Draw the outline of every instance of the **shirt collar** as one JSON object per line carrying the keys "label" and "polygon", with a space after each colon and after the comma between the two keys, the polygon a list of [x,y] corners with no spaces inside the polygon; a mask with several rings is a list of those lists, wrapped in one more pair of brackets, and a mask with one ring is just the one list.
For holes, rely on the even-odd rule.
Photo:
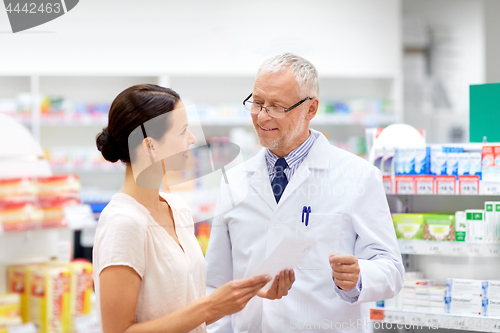
{"label": "shirt collar", "polygon": [[[314,133],[310,131],[310,135],[301,145],[294,149],[294,150],[284,157],[287,163],[289,168],[293,168],[297,164],[298,164],[306,157],[314,143],[317,137]],[[268,149],[266,149],[266,160],[269,165],[274,166],[279,157],[273,153]]]}

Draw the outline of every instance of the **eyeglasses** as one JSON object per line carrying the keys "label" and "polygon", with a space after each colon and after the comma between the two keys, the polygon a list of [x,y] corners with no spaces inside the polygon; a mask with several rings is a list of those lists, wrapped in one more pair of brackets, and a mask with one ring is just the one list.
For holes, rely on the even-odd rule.
{"label": "eyeglasses", "polygon": [[243,102],[243,104],[247,110],[254,114],[259,114],[263,108],[265,109],[268,115],[275,118],[281,118],[285,117],[286,113],[297,107],[307,100],[314,99],[311,97],[307,97],[295,104],[288,108],[277,106],[269,106],[265,107],[258,103],[249,100],[252,96],[252,92]]}

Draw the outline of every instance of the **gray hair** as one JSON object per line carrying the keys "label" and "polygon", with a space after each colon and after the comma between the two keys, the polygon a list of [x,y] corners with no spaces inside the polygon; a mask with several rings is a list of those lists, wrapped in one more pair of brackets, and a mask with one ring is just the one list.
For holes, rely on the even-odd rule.
{"label": "gray hair", "polygon": [[299,87],[298,94],[300,98],[311,97],[318,97],[319,93],[319,83],[317,70],[309,61],[299,56],[289,53],[285,53],[273,57],[265,61],[260,67],[257,74],[258,75],[262,72],[278,73],[290,68],[295,77]]}

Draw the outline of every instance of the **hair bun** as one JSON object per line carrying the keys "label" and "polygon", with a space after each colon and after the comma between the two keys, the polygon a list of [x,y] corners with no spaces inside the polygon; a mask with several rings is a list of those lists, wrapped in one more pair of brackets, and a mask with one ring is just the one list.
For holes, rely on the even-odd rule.
{"label": "hair bun", "polygon": [[96,138],[96,144],[98,149],[102,154],[102,155],[106,160],[114,163],[121,159],[121,151],[117,143],[111,135],[111,134],[106,126],[100,134]]}

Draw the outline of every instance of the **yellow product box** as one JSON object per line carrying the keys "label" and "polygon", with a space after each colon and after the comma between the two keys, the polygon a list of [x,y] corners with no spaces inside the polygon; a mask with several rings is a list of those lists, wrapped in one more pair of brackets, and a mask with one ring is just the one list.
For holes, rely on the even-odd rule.
{"label": "yellow product box", "polygon": [[29,305],[28,307],[29,290],[30,290],[28,277],[30,271],[34,271],[40,268],[42,264],[29,264],[25,265],[12,265],[7,267],[7,293],[17,293],[20,297],[20,306],[21,316],[24,323],[28,322],[29,316]]}
{"label": "yellow product box", "polygon": [[48,263],[38,270],[29,272],[28,281],[30,287],[28,303],[29,307],[29,321],[33,322],[37,327],[39,333],[65,333],[70,332],[71,323],[70,306],[70,300],[71,270],[68,264],[60,263]]}
{"label": "yellow product box", "polygon": [[71,273],[71,317],[89,315],[92,309],[91,306],[91,296],[93,292],[93,280],[92,275],[93,271],[93,267],[91,263],[85,260],[79,260],[77,259],[70,263]]}
{"label": "yellow product box", "polygon": [[0,294],[0,320],[5,319],[18,318],[20,317],[20,313],[21,299],[19,294],[15,293],[10,293],[6,294]]}
{"label": "yellow product box", "polygon": [[22,319],[19,317],[15,317],[17,318],[0,318],[0,333],[9,333],[9,327],[12,327],[22,325]]}

